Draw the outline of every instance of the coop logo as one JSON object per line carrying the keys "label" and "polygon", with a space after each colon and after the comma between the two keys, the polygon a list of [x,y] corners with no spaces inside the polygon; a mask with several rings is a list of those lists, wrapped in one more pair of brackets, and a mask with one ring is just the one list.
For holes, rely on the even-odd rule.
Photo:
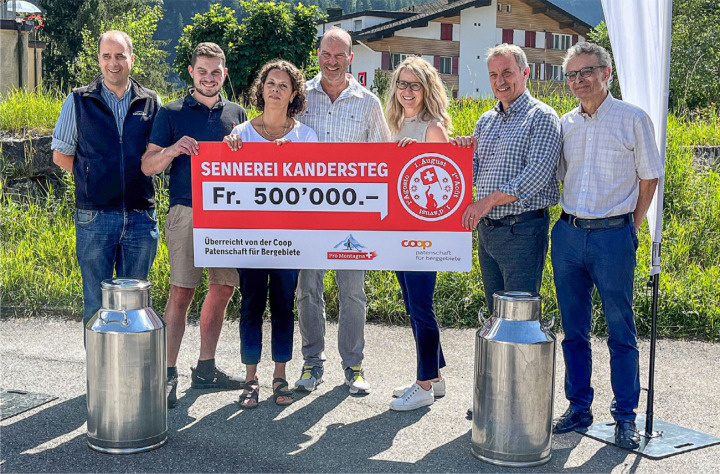
{"label": "coop logo", "polygon": [[462,196],[464,195],[465,179],[459,167],[454,161],[443,155],[435,153],[428,153],[417,156],[409,161],[402,170],[398,179],[398,194],[405,210],[416,218],[427,221],[436,221],[444,219],[451,215],[460,207]]}
{"label": "coop logo", "polygon": [[424,249],[432,247],[433,244],[432,241],[426,240],[403,240],[401,243],[402,247],[420,248]]}
{"label": "coop logo", "polygon": [[348,236],[336,244],[333,248],[335,250],[327,252],[327,259],[332,260],[373,260],[377,255],[377,251],[368,251],[365,245],[362,244],[354,238],[352,234],[349,234]]}

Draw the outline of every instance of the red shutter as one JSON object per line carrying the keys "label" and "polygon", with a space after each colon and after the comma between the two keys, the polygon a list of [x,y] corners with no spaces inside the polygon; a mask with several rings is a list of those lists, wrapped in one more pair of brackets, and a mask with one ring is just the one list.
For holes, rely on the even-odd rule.
{"label": "red shutter", "polygon": [[452,57],[452,73],[453,75],[457,75],[458,73],[459,65],[458,60],[459,62],[459,57]]}
{"label": "red shutter", "polygon": [[502,32],[502,39],[503,43],[512,44],[513,44],[513,29],[503,29]]}
{"label": "red shutter", "polygon": [[389,70],[390,68],[390,53],[388,52],[382,52],[381,69],[384,70]]}
{"label": "red shutter", "polygon": [[441,23],[441,38],[439,39],[443,40],[452,41],[453,26],[454,25],[445,23]]}
{"label": "red shutter", "polygon": [[526,31],[525,34],[525,47],[534,48],[536,47],[536,32],[532,31]]}
{"label": "red shutter", "polygon": [[548,81],[552,80],[552,64],[548,63],[547,63],[545,65],[545,80],[549,80]]}
{"label": "red shutter", "polygon": [[440,68],[440,56],[434,56],[434,67],[439,70]]}
{"label": "red shutter", "polygon": [[458,95],[458,91],[455,89],[452,90],[452,95],[453,99],[457,99]]}
{"label": "red shutter", "polygon": [[546,32],[545,35],[545,48],[548,49],[552,49],[552,45],[553,41],[552,33],[548,32]]}
{"label": "red shutter", "polygon": [[572,35],[572,45],[575,45],[578,41],[579,38],[578,35]]}

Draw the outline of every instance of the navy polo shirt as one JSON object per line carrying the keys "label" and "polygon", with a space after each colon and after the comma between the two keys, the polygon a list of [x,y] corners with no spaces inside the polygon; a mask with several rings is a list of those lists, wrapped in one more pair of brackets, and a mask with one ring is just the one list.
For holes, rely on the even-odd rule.
{"label": "navy polo shirt", "polygon": [[[247,114],[243,107],[222,98],[210,109],[193,98],[191,90],[183,99],[179,99],[162,106],[155,119],[149,142],[163,148],[170,146],[184,136],[189,136],[198,141],[220,142],[237,125],[247,120]],[[190,155],[182,154],[173,159],[169,168],[169,184],[170,206],[178,204],[192,207]]]}

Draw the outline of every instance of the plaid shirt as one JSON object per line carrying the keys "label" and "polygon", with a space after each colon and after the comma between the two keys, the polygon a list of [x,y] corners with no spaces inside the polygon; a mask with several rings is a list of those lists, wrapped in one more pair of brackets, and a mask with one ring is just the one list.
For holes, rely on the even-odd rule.
{"label": "plaid shirt", "polygon": [[493,207],[488,217],[495,219],[552,206],[559,201],[559,189],[555,174],[562,144],[560,123],[557,114],[552,108],[536,99],[527,90],[504,111],[500,102],[481,116],[473,134],[479,143],[473,159],[473,181],[476,187],[476,199],[479,200],[497,190],[518,198],[515,202]]}
{"label": "plaid shirt", "polygon": [[664,174],[664,167],[655,142],[653,125],[647,114],[637,107],[615,99],[609,94],[592,117],[585,113],[579,107],[565,114],[561,119],[564,143],[556,177],[563,182],[562,207],[566,212],[581,218],[605,218],[630,213],[635,210],[639,191],[639,181],[657,178]]}
{"label": "plaid shirt", "polygon": [[390,142],[390,132],[384,117],[381,104],[377,97],[358,83],[352,76],[348,75],[349,85],[333,103],[322,88],[320,81],[322,75],[318,75],[306,83],[307,95],[307,109],[296,117],[299,121],[313,129],[316,133],[320,142]]}

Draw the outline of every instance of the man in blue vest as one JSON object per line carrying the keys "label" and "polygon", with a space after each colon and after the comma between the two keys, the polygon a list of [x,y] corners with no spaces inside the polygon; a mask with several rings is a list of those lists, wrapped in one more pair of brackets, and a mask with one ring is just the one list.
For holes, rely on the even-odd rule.
{"label": "man in blue vest", "polygon": [[153,180],[141,172],[140,161],[149,141],[149,136],[160,104],[156,92],[142,87],[129,76],[134,60],[131,38],[123,31],[106,31],[98,41],[98,59],[101,73],[90,85],[74,89],[64,103],[53,134],[53,161],[62,168],[73,173],[75,184],[76,210],[76,251],[83,281],[83,321],[85,325],[101,306],[101,282],[114,276],[146,279],[155,257],[158,244],[158,228],[155,210]]}

